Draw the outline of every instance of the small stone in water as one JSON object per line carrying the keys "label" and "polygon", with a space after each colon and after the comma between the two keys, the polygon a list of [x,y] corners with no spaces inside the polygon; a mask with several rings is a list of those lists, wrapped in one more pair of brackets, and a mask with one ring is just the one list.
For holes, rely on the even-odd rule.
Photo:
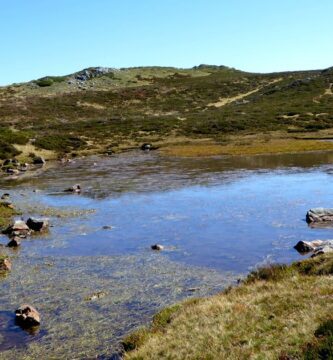
{"label": "small stone in water", "polygon": [[40,315],[36,309],[30,305],[24,304],[19,307],[15,312],[16,318],[17,323],[22,326],[27,327],[31,327],[35,326],[40,325]]}
{"label": "small stone in water", "polygon": [[160,251],[164,249],[164,246],[159,244],[155,244],[151,246],[151,249],[156,251]]}
{"label": "small stone in water", "polygon": [[91,295],[92,296],[88,296],[84,299],[87,301],[93,301],[104,297],[105,295],[106,297],[106,293],[102,291],[98,292],[97,292]]}
{"label": "small stone in water", "polygon": [[186,290],[189,292],[193,292],[198,291],[201,289],[199,288],[190,288]]}

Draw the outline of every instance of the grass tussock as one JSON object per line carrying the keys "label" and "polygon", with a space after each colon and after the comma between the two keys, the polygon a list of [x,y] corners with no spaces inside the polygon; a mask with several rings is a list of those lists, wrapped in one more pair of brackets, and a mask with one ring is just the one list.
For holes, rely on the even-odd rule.
{"label": "grass tussock", "polygon": [[232,360],[251,359],[322,359],[318,355],[331,350],[333,340],[328,336],[324,339],[322,334],[331,331],[331,325],[322,326],[331,316],[333,309],[333,289],[332,285],[333,263],[333,255],[326,255],[287,266],[275,266],[255,271],[239,286],[209,298],[183,303],[158,327],[153,323],[150,329],[141,330],[144,334],[137,343],[133,338],[132,351],[126,352],[125,359],[228,359]]}

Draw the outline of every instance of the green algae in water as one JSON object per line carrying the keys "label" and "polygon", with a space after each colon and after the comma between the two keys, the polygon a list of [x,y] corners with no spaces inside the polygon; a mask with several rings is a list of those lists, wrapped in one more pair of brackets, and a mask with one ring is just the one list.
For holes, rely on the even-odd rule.
{"label": "green algae in water", "polygon": [[[1,302],[2,310],[14,311],[18,303],[30,303],[40,311],[42,318],[40,330],[44,335],[29,339],[23,348],[12,348],[0,352],[0,359],[34,359],[38,358],[75,359],[89,358],[97,356],[109,355],[116,350],[120,340],[125,334],[150,321],[155,312],[164,307],[190,296],[205,296],[220,290],[234,281],[235,276],[195,267],[188,267],[171,261],[161,254],[146,253],[139,256],[107,256],[85,257],[37,257],[17,258],[10,276],[0,282]],[[93,301],[86,300],[97,292],[104,294]],[[0,341],[6,338],[6,329],[1,329]],[[188,290],[195,287],[199,289],[193,293]],[[0,349],[6,348],[4,343],[0,343]]]}

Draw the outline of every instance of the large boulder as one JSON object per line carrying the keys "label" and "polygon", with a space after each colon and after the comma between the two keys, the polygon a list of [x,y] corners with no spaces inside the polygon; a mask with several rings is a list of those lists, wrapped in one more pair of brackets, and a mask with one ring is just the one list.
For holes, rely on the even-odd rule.
{"label": "large boulder", "polygon": [[43,219],[29,218],[26,223],[26,224],[29,228],[30,229],[37,232],[42,232],[47,230],[49,226],[49,220],[47,219]]}
{"label": "large boulder", "polygon": [[32,327],[40,325],[40,315],[38,311],[33,307],[30,305],[24,304],[19,307],[15,312],[16,318],[16,322],[20,325],[26,327]]}
{"label": "large boulder", "polygon": [[306,219],[307,223],[311,224],[314,223],[318,223],[333,222],[333,210],[332,208],[328,209],[322,208],[315,208],[309,210],[306,215]]}

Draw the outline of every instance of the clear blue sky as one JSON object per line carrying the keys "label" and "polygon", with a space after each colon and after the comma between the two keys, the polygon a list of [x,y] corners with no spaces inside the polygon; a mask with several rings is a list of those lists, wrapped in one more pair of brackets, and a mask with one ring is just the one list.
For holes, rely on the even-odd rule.
{"label": "clear blue sky", "polygon": [[67,0],[0,0],[0,84],[25,81],[48,75],[64,75],[91,66],[125,67],[151,65],[189,67],[203,63],[225,65],[249,71],[264,72],[288,70],[323,68],[333,66],[333,0]]}

